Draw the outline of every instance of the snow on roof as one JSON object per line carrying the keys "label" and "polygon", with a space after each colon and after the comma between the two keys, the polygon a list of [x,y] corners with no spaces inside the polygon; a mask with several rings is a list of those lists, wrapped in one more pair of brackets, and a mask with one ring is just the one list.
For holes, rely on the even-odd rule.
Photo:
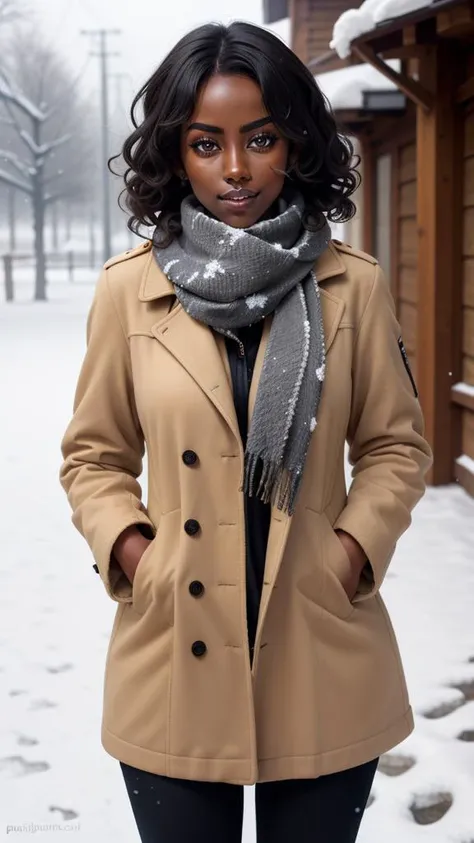
{"label": "snow on roof", "polygon": [[330,48],[335,50],[341,58],[347,58],[350,54],[352,41],[385,21],[411,13],[421,8],[431,6],[433,0],[365,0],[359,8],[353,8],[346,11],[339,17],[335,24]]}
{"label": "snow on roof", "polygon": [[279,37],[289,46],[291,41],[291,25],[290,16],[281,20],[275,22],[271,24],[268,24],[263,27]]}
{"label": "snow on roof", "polygon": [[[363,107],[363,92],[370,90],[397,90],[396,85],[371,66],[366,64],[361,64],[319,74],[315,78],[320,88],[329,101],[333,109],[358,109]],[[391,60],[386,63],[396,71],[400,70],[400,60]]]}

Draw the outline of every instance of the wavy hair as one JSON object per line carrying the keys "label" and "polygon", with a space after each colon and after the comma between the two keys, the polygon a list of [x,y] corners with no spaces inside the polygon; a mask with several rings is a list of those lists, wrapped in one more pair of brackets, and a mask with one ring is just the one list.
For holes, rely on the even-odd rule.
{"label": "wavy hair", "polygon": [[157,226],[162,234],[161,243],[165,247],[181,232],[180,209],[182,200],[189,191],[176,174],[180,166],[181,129],[192,115],[200,89],[213,74],[243,75],[255,81],[261,89],[264,103],[274,123],[289,142],[296,159],[289,175],[293,186],[304,195],[308,218],[320,219],[323,213],[331,222],[345,222],[355,215],[355,206],[350,198],[360,181],[352,143],[338,130],[332,110],[309,70],[281,40],[265,29],[246,23],[236,22],[229,25],[207,24],[192,31],[179,41],[134,98],[131,109],[131,117],[134,130],[124,143],[121,153],[109,159],[109,167],[113,173],[112,162],[122,159],[126,166],[123,176],[125,186],[119,201],[125,197],[126,210],[130,213],[128,228],[138,234],[141,226]]}

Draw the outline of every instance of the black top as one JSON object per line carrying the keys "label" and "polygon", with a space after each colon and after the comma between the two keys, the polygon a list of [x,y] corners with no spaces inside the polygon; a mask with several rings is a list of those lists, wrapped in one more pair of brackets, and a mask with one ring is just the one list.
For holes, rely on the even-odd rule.
{"label": "black top", "polygon": [[[252,658],[262,589],[271,515],[271,505],[262,503],[259,498],[245,495],[246,546],[246,571],[247,617],[250,652]],[[234,401],[243,445],[245,450],[248,433],[248,400],[255,363],[263,329],[263,320],[253,325],[239,330],[237,334],[243,346],[244,352],[243,357],[240,348],[234,340],[226,338],[226,343],[232,378]]]}

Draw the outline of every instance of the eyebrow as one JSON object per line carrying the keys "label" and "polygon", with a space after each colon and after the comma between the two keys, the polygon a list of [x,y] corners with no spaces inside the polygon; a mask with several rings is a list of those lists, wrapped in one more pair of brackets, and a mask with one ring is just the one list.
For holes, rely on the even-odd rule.
{"label": "eyebrow", "polygon": [[[271,116],[266,116],[250,123],[241,126],[239,130],[241,134],[243,134],[262,127],[273,122]],[[192,124],[188,127],[187,132],[194,130],[198,130],[216,134],[223,134],[224,130],[219,127],[197,122]]]}

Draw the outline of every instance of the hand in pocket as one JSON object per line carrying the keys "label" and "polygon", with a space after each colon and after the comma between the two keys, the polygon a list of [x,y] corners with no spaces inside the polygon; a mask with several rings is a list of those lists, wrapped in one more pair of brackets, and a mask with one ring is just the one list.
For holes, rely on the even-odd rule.
{"label": "hand in pocket", "polygon": [[339,574],[340,581],[347,595],[348,599],[352,602],[358,590],[361,575],[367,560],[364,552],[356,540],[350,535],[342,531],[333,531],[345,551],[345,557],[343,560]]}
{"label": "hand in pocket", "polygon": [[125,574],[131,584],[133,583],[139,563],[152,541],[145,537],[136,526],[131,526],[122,532],[116,541],[113,547],[113,556]]}

